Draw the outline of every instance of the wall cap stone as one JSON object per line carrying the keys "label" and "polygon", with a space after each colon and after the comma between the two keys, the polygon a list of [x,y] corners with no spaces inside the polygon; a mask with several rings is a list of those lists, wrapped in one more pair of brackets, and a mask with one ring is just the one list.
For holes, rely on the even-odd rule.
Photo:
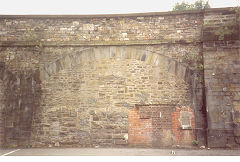
{"label": "wall cap stone", "polygon": [[154,16],[165,16],[172,15],[191,14],[201,14],[207,12],[218,12],[225,11],[229,11],[234,7],[228,7],[224,8],[213,8],[201,10],[183,11],[177,11],[159,12],[154,12],[140,13],[136,13],[118,14],[106,14],[88,15],[0,15],[0,19],[15,19],[19,18],[44,19],[77,19],[82,18],[80,19],[87,18],[85,19],[92,18],[106,18],[125,17],[136,17],[143,16],[141,17]]}
{"label": "wall cap stone", "polygon": [[[106,46],[113,45],[118,46],[127,45],[125,46],[134,45],[149,45],[168,44],[190,44],[194,42],[195,43],[202,43],[202,41],[198,40],[178,40],[174,41],[160,40],[135,40],[121,41],[117,41],[113,40],[115,41],[64,41],[60,42],[54,41],[41,41],[41,45],[44,47],[69,47],[90,46]],[[34,47],[39,45],[39,43],[34,41],[1,41],[0,43],[0,47]]]}

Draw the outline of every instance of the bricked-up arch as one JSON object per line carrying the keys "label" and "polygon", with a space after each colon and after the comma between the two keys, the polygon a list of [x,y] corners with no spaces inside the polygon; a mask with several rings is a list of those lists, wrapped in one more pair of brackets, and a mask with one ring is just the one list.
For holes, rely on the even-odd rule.
{"label": "bricked-up arch", "polygon": [[[45,112],[40,112],[36,115],[36,119],[33,123],[35,129],[32,136],[34,145],[43,142],[46,135],[42,130],[49,130],[50,133],[45,141],[60,142],[60,145],[68,145],[70,142],[73,146],[96,144],[105,144],[104,141],[109,145],[109,140],[113,141],[112,145],[127,144],[129,136],[129,144],[135,144],[130,142],[134,136],[130,136],[132,130],[127,128],[132,119],[130,111],[136,103],[143,103],[163,102],[163,99],[156,89],[164,87],[172,81],[173,85],[169,85],[167,94],[172,96],[170,100],[177,102],[182,100],[182,105],[191,106],[191,79],[192,71],[186,66],[166,56],[149,51],[145,46],[140,47],[122,46],[105,46],[101,47],[87,48],[81,52],[65,53],[64,57],[42,67],[40,77],[42,81],[43,99],[41,109]],[[137,66],[145,70],[142,74],[140,71],[140,77],[136,77],[129,82],[125,80],[133,78],[133,76],[128,77],[129,72],[131,75]],[[112,74],[107,72],[103,75],[97,68],[102,68],[102,64],[107,69],[114,69]],[[73,135],[78,140],[64,139],[64,136],[71,136],[71,131],[80,135]],[[130,94],[125,90],[126,86],[131,93],[135,96],[125,97],[122,100],[117,97]],[[37,124],[36,120],[45,121],[51,121],[52,124]],[[123,70],[116,68],[127,66],[124,72],[117,74],[117,72]],[[130,84],[139,79],[140,83],[135,87]],[[172,130],[169,125],[167,135],[172,136]],[[154,97],[145,100],[143,99],[149,94]],[[148,84],[140,82],[142,78],[147,80]],[[166,82],[162,83],[160,78],[165,78]],[[179,95],[172,95],[168,92],[171,91]],[[93,64],[96,64],[96,68],[90,69]],[[127,64],[136,64],[135,68]],[[149,79],[155,75],[158,75],[155,79]],[[80,75],[84,75],[87,79],[82,79]],[[62,128],[69,130],[70,132],[65,131],[61,131]],[[173,145],[168,140],[166,145]],[[145,72],[152,69],[155,72]],[[103,97],[111,95],[109,99]],[[68,116],[70,121],[65,121]],[[171,111],[168,115],[171,119]],[[178,87],[175,92],[174,86]],[[110,128],[113,132],[109,133]],[[167,106],[162,109],[168,109]],[[94,81],[98,82],[94,85]],[[105,123],[109,120],[113,121]],[[155,127],[152,128],[155,132]],[[134,89],[130,89],[129,86]],[[65,128],[67,126],[71,128]]]}
{"label": "bricked-up arch", "polygon": [[193,80],[194,70],[193,70],[185,64],[177,61],[167,56],[150,51],[145,49],[146,46],[138,48],[136,48],[129,46],[123,47],[113,46],[108,47],[93,47],[87,48],[79,52],[75,53],[67,54],[63,57],[51,63],[44,65],[40,70],[40,77],[42,81],[46,80],[53,75],[64,69],[73,67],[80,64],[85,61],[90,61],[94,63],[94,61],[102,59],[131,59],[133,58],[137,60],[142,61],[150,65],[157,66],[163,66],[165,70],[166,70],[170,73],[175,75],[183,80],[188,84],[192,85]]}

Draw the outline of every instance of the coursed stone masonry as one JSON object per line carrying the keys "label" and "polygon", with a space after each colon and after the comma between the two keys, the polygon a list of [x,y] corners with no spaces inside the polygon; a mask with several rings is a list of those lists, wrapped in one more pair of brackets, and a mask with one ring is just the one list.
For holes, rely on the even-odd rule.
{"label": "coursed stone masonry", "polygon": [[[140,145],[150,147],[169,147],[176,145],[192,146],[192,140],[198,140],[201,145],[208,143],[211,147],[220,146],[213,142],[209,142],[214,135],[210,132],[216,129],[213,120],[214,112],[218,110],[213,103],[221,103],[219,97],[213,102],[211,98],[213,93],[221,96],[222,92],[207,88],[213,79],[208,70],[216,70],[223,66],[215,59],[207,59],[213,55],[220,56],[219,49],[224,49],[223,55],[227,58],[228,73],[232,78],[228,87],[223,87],[226,92],[235,92],[229,102],[234,109],[224,120],[232,123],[230,115],[234,115],[234,122],[237,123],[238,89],[230,90],[233,86],[237,85],[237,62],[239,54],[238,32],[236,24],[232,25],[234,31],[219,41],[217,18],[221,19],[221,23],[236,17],[235,13],[227,9],[212,9],[204,11],[198,11],[136,14],[122,15],[72,16],[0,16],[0,79],[0,95],[4,96],[0,102],[3,117],[0,122],[0,132],[2,144],[6,147],[127,147]],[[229,127],[231,138],[223,136],[223,141],[228,139],[229,143],[237,145],[238,135],[238,127]],[[138,109],[137,105],[148,105],[146,109]],[[157,116],[149,115],[149,112],[156,112]],[[164,119],[160,117],[160,112],[168,118]],[[226,128],[220,121],[217,125]],[[223,82],[222,76],[218,81]]]}

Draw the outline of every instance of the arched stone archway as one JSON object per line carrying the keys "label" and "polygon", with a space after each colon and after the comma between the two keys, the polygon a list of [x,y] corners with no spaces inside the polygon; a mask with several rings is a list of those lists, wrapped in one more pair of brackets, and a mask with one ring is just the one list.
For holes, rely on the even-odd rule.
{"label": "arched stone archway", "polygon": [[[186,66],[176,61],[165,56],[148,51],[141,47],[134,47],[113,46],[109,47],[98,47],[86,49],[78,53],[68,54],[50,64],[45,65],[41,68],[40,73],[42,93],[42,100],[40,105],[40,111],[35,114],[33,125],[33,129],[32,137],[33,145],[44,145],[83,146],[102,145],[106,146],[131,144],[128,138],[135,138],[135,136],[130,136],[130,124],[129,114],[137,104],[174,104],[188,107],[192,105],[191,96],[191,79],[192,71]],[[172,132],[170,126],[168,131]]]}
{"label": "arched stone archway", "polygon": [[46,64],[41,68],[40,73],[41,79],[42,81],[46,80],[53,75],[57,73],[61,70],[68,68],[71,68],[82,63],[83,62],[88,61],[95,62],[96,60],[105,59],[135,59],[146,63],[153,66],[162,67],[170,73],[171,73],[182,79],[189,84],[193,84],[191,78],[193,74],[193,70],[188,67],[188,66],[162,54],[155,53],[151,51],[146,50],[146,47],[140,48],[142,47],[132,47],[130,46],[126,47],[112,46],[110,47],[98,47],[92,48],[94,47],[87,48],[79,52],[71,54],[67,54],[63,57],[49,64]]}

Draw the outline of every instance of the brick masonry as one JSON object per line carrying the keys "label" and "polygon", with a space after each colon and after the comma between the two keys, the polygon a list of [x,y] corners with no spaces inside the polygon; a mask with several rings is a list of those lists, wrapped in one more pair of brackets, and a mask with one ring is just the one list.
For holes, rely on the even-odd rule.
{"label": "brick masonry", "polygon": [[189,107],[181,107],[183,108],[176,107],[176,111],[171,113],[172,117],[172,122],[173,140],[175,144],[180,145],[191,145],[196,138],[195,135],[195,125],[194,110]]}
{"label": "brick masonry", "polygon": [[192,109],[188,107],[184,107],[180,108],[175,105],[169,104],[158,104],[156,105],[136,105],[136,107],[130,111],[129,120],[129,144],[132,146],[142,146],[149,147],[147,146],[156,147],[171,147],[175,145],[184,146],[191,146],[193,142],[196,138],[194,130],[195,130],[195,122],[194,113]]}
{"label": "brick masonry", "polygon": [[[239,140],[238,100],[239,92],[238,86],[239,34],[237,15],[227,8],[198,11],[136,14],[123,15],[71,16],[0,16],[0,82],[1,108],[0,135],[3,147],[124,147],[133,146],[162,147],[170,147],[177,144],[191,147],[194,139],[198,140],[200,145],[207,144],[212,147],[238,146]],[[226,23],[233,32],[223,35],[219,33],[227,20],[232,23]],[[142,105],[138,109],[135,105]]]}
{"label": "brick masonry", "polygon": [[150,117],[140,117],[140,113],[138,109],[138,108],[135,107],[134,109],[130,110],[129,117],[129,144],[132,146],[152,147],[152,130],[152,118]]}

